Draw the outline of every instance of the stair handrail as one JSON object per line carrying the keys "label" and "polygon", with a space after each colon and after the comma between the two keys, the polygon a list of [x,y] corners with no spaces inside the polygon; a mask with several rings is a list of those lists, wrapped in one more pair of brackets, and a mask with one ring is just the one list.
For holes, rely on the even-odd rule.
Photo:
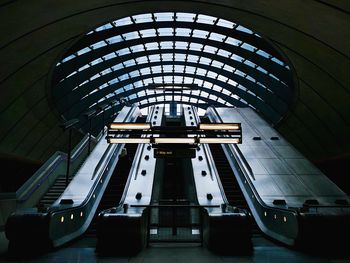
{"label": "stair handrail", "polygon": [[[61,163],[67,160],[67,154],[61,151],[57,151],[27,180],[16,192],[16,198],[18,203],[23,203],[27,201],[36,191],[43,183],[47,181]],[[83,138],[75,147],[72,152],[73,152],[71,160],[71,163],[74,163],[80,156],[88,144],[89,135],[87,133]],[[93,141],[97,141],[95,137],[92,136]]]}

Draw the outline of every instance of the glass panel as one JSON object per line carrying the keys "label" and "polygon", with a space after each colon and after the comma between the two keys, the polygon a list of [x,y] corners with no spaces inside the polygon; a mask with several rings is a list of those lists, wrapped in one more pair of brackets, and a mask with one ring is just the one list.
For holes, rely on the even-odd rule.
{"label": "glass panel", "polygon": [[130,48],[133,53],[144,51],[145,51],[144,46],[141,44],[133,46],[130,47]]}
{"label": "glass panel", "polygon": [[219,19],[218,23],[216,24],[219,26],[228,28],[232,29],[236,24],[233,23],[224,19]]}
{"label": "glass panel", "polygon": [[185,68],[185,72],[189,74],[194,74],[196,68],[195,67],[187,66]]}
{"label": "glass panel", "polygon": [[268,73],[266,70],[260,67],[257,67],[258,70],[266,74]]}
{"label": "glass panel", "polygon": [[139,38],[139,34],[136,32],[131,32],[123,34],[123,38],[124,37],[126,41],[134,39],[138,39]]}
{"label": "glass panel", "polygon": [[175,71],[178,72],[184,72],[184,70],[185,66],[181,65],[175,65]]}
{"label": "glass panel", "polygon": [[96,32],[108,29],[112,27],[109,23],[104,25],[103,25],[99,27],[94,30]]}
{"label": "glass panel", "polygon": [[141,75],[147,75],[151,73],[150,70],[150,68],[142,68],[141,70],[140,68]]}
{"label": "glass panel", "polygon": [[147,50],[153,50],[158,49],[158,43],[154,42],[150,42],[152,43],[146,43],[145,46]]}
{"label": "glass panel", "polygon": [[255,64],[248,60],[245,60],[244,63],[245,64],[253,68],[254,68],[256,64]]}
{"label": "glass panel", "polygon": [[224,89],[220,92],[222,93],[229,96],[231,95],[231,92],[229,90],[225,89]]}
{"label": "glass panel", "polygon": [[271,56],[269,54],[262,50],[258,50],[256,53],[266,58],[269,58]]}
{"label": "glass panel", "polygon": [[197,63],[199,59],[199,56],[193,55],[188,55],[187,58],[188,61],[191,62]]}
{"label": "glass panel", "polygon": [[250,30],[240,25],[236,28],[236,30],[251,34],[252,34],[254,33]]}
{"label": "glass panel", "polygon": [[92,50],[88,47],[87,47],[83,49],[82,49],[78,51],[77,52],[78,57],[79,56],[88,52]]}
{"label": "glass panel", "polygon": [[241,47],[252,52],[254,52],[256,48],[253,46],[249,44],[245,43],[244,43]]}
{"label": "glass panel", "polygon": [[153,73],[158,74],[156,73],[161,73],[162,69],[162,67],[160,66],[156,66],[152,67],[152,69]]}
{"label": "glass panel", "polygon": [[224,35],[212,32],[210,35],[209,39],[213,39],[212,40],[221,42],[227,37],[225,36]]}
{"label": "glass panel", "polygon": [[126,48],[116,51],[119,56],[127,54],[130,54],[130,50],[127,48]]}
{"label": "glass panel", "polygon": [[189,84],[193,83],[193,78],[188,77],[184,77],[184,83],[189,83]]}
{"label": "glass panel", "polygon": [[186,37],[190,36],[190,32],[193,30],[186,28],[176,28],[176,36],[184,36]]}
{"label": "glass panel", "polygon": [[166,53],[162,54],[162,59],[165,61],[172,61],[173,59],[173,54],[169,53]]}
{"label": "glass panel", "polygon": [[158,30],[159,36],[173,36],[173,28],[159,28]]}
{"label": "glass panel", "polygon": [[176,13],[176,20],[179,21],[190,22],[194,22],[194,19],[196,15],[195,14],[187,13],[183,13],[179,12],[181,13]]}
{"label": "glass panel", "polygon": [[193,35],[191,36],[204,39],[208,38],[207,37],[209,32],[207,31],[199,30],[195,29],[194,31],[193,29]]}
{"label": "glass panel", "polygon": [[173,42],[168,41],[166,42],[160,42],[161,49],[172,49],[173,47]]}
{"label": "glass panel", "polygon": [[225,43],[232,45],[237,46],[242,42],[238,40],[230,37],[228,37],[225,41]]}
{"label": "glass panel", "polygon": [[217,61],[214,60],[211,65],[217,68],[221,68],[224,64],[224,63]]}
{"label": "glass panel", "polygon": [[175,53],[175,60],[178,61],[185,61],[186,57],[186,55],[185,54],[181,54]]}
{"label": "glass panel", "polygon": [[257,81],[256,80],[250,76],[248,75],[247,74],[246,79],[247,79],[253,82]]}
{"label": "glass panel", "polygon": [[171,65],[164,65],[163,67],[163,71],[166,73],[174,71],[173,70],[173,66]]}
{"label": "glass panel", "polygon": [[201,57],[200,62],[202,64],[209,65],[211,63],[211,59],[205,57]]}
{"label": "glass panel", "polygon": [[92,66],[97,64],[101,62],[103,62],[102,58],[99,58],[91,62],[91,64]]}
{"label": "glass panel", "polygon": [[226,101],[220,98],[219,97],[217,101],[220,103],[225,104]]}
{"label": "glass panel", "polygon": [[144,38],[151,37],[155,37],[156,35],[156,30],[154,29],[144,29],[146,30],[142,30],[138,31],[140,32],[142,37]]}
{"label": "glass panel", "polygon": [[190,48],[189,49],[197,51],[201,51],[201,50],[203,46],[202,44],[194,43],[190,43]]}
{"label": "glass panel", "polygon": [[116,26],[119,26],[128,25],[133,23],[130,17],[125,17],[127,18],[123,18],[115,21],[112,23]]}
{"label": "glass panel", "polygon": [[107,45],[104,41],[100,41],[100,42],[95,43],[89,46],[93,49],[97,49]]}
{"label": "glass panel", "polygon": [[144,57],[140,57],[136,58],[136,62],[139,64],[149,63],[148,62],[147,57],[143,56]]}
{"label": "glass panel", "polygon": [[170,12],[166,12],[162,13],[156,13],[154,14],[156,19],[156,21],[160,22],[163,21],[173,21],[174,13]]}
{"label": "glass panel", "polygon": [[230,79],[228,80],[228,84],[229,84],[233,86],[237,86],[237,82],[234,81]]}
{"label": "glass panel", "polygon": [[208,71],[201,68],[197,68],[197,73],[195,74],[202,76],[204,76],[206,73]]}
{"label": "glass panel", "polygon": [[131,78],[132,78],[140,76],[139,72],[140,71],[136,70],[129,73],[129,74]]}
{"label": "glass panel", "polygon": [[204,81],[202,85],[203,87],[211,89],[213,85],[213,83],[206,81]]}
{"label": "glass panel", "polygon": [[137,15],[133,16],[133,18],[135,21],[135,23],[142,23],[153,22],[152,14],[140,14],[142,15]]}
{"label": "glass panel", "polygon": [[83,71],[85,69],[91,67],[89,66],[91,65],[87,64],[82,67],[78,69],[78,72]]}
{"label": "glass panel", "polygon": [[122,37],[119,35],[118,36],[114,36],[110,38],[106,39],[107,43],[112,44],[117,43],[123,41]]}
{"label": "glass panel", "polygon": [[124,60],[123,65],[126,67],[128,67],[136,65],[136,63],[134,59],[129,60],[125,61]]}
{"label": "glass panel", "polygon": [[218,76],[218,80],[223,81],[221,82],[225,82],[229,79],[227,77],[220,75]]}
{"label": "glass panel", "polygon": [[213,25],[217,18],[215,17],[204,15],[198,15],[197,21],[195,22],[201,23]]}
{"label": "glass panel", "polygon": [[232,53],[222,49],[219,49],[218,53],[217,54],[221,56],[226,57],[226,58],[230,56]]}
{"label": "glass panel", "polygon": [[188,44],[187,42],[175,42],[175,49],[178,49],[187,50]]}
{"label": "glass panel", "polygon": [[114,53],[110,53],[102,57],[106,60],[108,60],[116,57],[117,55],[113,52]]}
{"label": "glass panel", "polygon": [[204,48],[204,52],[209,52],[207,53],[215,54],[218,49],[218,48],[211,46],[206,45]]}
{"label": "glass panel", "polygon": [[207,75],[209,77],[214,79],[219,75],[217,73],[210,71],[209,71]]}
{"label": "glass panel", "polygon": [[283,62],[278,59],[274,57],[272,57],[271,60],[277,63],[278,63],[278,64],[283,66],[285,64]]}
{"label": "glass panel", "polygon": [[160,54],[154,54],[156,55],[151,55],[149,56],[149,60],[152,62],[160,61]]}

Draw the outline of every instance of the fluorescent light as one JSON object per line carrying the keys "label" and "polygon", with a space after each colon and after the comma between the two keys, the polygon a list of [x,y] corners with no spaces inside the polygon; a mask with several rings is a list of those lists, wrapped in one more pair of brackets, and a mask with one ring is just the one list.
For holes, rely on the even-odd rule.
{"label": "fluorescent light", "polygon": [[110,129],[113,130],[146,130],[151,128],[151,125],[148,123],[111,123],[110,125]]}
{"label": "fluorescent light", "polygon": [[107,141],[109,143],[115,144],[120,143],[118,144],[125,143],[131,143],[144,144],[151,143],[150,138],[126,138],[120,137],[122,138],[108,138]]}
{"label": "fluorescent light", "polygon": [[203,123],[199,124],[199,129],[202,130],[240,130],[240,124],[236,123],[220,123],[202,124]]}
{"label": "fluorescent light", "polygon": [[241,142],[240,138],[226,138],[221,137],[217,138],[199,138],[199,143],[213,144],[216,143],[233,144],[237,144]]}
{"label": "fluorescent light", "polygon": [[170,138],[156,137],[158,138],[154,138],[154,142],[156,143],[173,144],[194,144],[196,142],[196,138]]}
{"label": "fluorescent light", "polygon": [[107,139],[108,143],[119,144],[125,143],[146,144],[150,143],[163,144],[193,144],[198,143],[213,144],[217,143],[224,144],[236,144],[241,143],[241,139],[239,138],[226,138],[222,137],[216,138],[199,138],[199,139],[194,137],[176,138],[167,138],[163,137],[149,138],[128,138],[120,137],[118,138],[109,138]]}

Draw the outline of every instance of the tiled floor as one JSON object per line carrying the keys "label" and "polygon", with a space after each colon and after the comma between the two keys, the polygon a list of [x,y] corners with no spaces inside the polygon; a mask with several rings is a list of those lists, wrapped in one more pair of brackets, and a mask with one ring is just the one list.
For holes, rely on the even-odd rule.
{"label": "tiled floor", "polygon": [[74,242],[68,246],[38,257],[13,260],[4,255],[0,257],[0,263],[13,262],[32,262],[49,263],[74,262],[89,263],[100,262],[105,263],[112,262],[117,263],[121,262],[168,263],[178,263],[182,262],[199,263],[221,263],[225,262],[250,263],[250,262],[259,263],[271,262],[286,263],[294,262],[299,263],[341,263],[350,262],[350,256],[334,257],[336,256],[324,257],[307,254],[277,245],[261,237],[257,237],[253,239],[254,247],[254,251],[252,255],[248,256],[224,256],[216,255],[204,248],[197,245],[181,244],[170,244],[154,245],[144,250],[134,257],[100,257],[95,254],[95,239],[86,239]]}

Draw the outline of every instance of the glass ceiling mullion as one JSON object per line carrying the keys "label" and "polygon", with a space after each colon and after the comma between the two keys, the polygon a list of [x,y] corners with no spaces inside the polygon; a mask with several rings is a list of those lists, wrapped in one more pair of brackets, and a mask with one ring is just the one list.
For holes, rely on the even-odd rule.
{"label": "glass ceiling mullion", "polygon": [[[194,31],[194,25],[191,29],[187,48],[186,58],[188,58],[188,57],[190,46],[192,42]],[[196,14],[194,18],[193,24],[195,24],[197,22],[198,18],[198,14]],[[190,90],[190,95],[193,95],[193,89]],[[195,68],[195,71],[194,73],[196,76],[197,72],[197,68]],[[199,55],[197,62],[199,62],[200,58],[200,57]],[[192,83],[193,85],[194,83],[194,77]],[[185,73],[185,68],[187,67],[184,67],[184,71]]]}
{"label": "glass ceiling mullion", "polygon": [[[156,41],[158,48],[159,51],[162,49],[161,46],[160,41],[160,37],[159,28],[157,23],[155,14],[153,12],[152,15],[153,27],[155,28],[156,36]],[[161,52],[159,52],[159,56],[160,62],[160,72],[162,76],[161,75],[162,81],[162,83],[165,83],[164,74],[164,69],[163,60]],[[156,90],[152,90],[154,91],[149,91],[152,92],[154,94],[156,94]],[[152,81],[154,85],[155,83],[154,78],[152,78]],[[165,99],[165,93],[163,93],[164,97],[164,101]],[[158,97],[156,97],[156,101],[158,101]]]}
{"label": "glass ceiling mullion", "polygon": [[[156,29],[156,34],[158,49],[161,50],[160,42],[159,37],[159,32],[157,27]],[[158,55],[160,56],[160,60],[161,64],[160,67],[160,71],[162,74],[164,73],[164,67],[162,61],[163,63],[163,60],[161,56],[162,55]],[[165,83],[164,75],[163,74],[162,76],[162,83]],[[153,81],[153,83],[155,83],[154,79],[152,79]]]}
{"label": "glass ceiling mullion", "polygon": [[[136,65],[138,65],[135,54],[132,50],[130,50],[133,56],[133,60],[134,60]],[[138,37],[139,39],[143,39],[142,36],[142,35],[138,29],[137,31]],[[136,23],[135,19],[131,16],[130,18],[134,26]],[[141,42],[141,43],[145,51],[146,51],[146,47],[144,41]],[[139,75],[141,76],[142,74],[140,69],[138,66],[137,70]],[[141,80],[142,86],[145,86],[144,79]],[[133,83],[133,88],[134,86],[135,91],[137,90],[137,86],[136,88],[135,83]],[[150,63],[149,56],[146,56],[148,63]],[[137,97],[139,96],[137,92],[136,91],[135,93]],[[145,90],[146,95],[147,94],[147,90]],[[152,71],[151,69],[151,73],[153,73]]]}
{"label": "glass ceiling mullion", "polygon": [[[189,39],[188,40],[188,44],[186,48],[185,59],[185,63],[189,62],[188,61],[188,59],[189,51],[192,37],[193,35],[194,27],[193,25],[190,29]],[[197,22],[198,18],[198,14],[196,14],[194,18],[192,19],[194,19],[193,24]],[[186,69],[186,67],[185,65],[183,72],[185,73]],[[189,84],[194,84],[194,77],[192,80],[192,83]],[[185,77],[183,77],[183,82],[185,81]]]}

